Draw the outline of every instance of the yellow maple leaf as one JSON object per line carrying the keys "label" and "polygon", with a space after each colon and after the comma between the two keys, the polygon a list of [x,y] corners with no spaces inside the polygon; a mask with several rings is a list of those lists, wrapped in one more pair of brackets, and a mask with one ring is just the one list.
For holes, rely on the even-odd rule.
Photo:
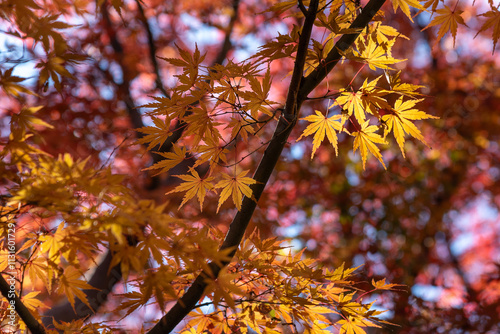
{"label": "yellow maple leaf", "polygon": [[416,8],[420,10],[425,10],[425,8],[421,5],[420,4],[418,0],[391,0],[392,2],[394,12],[396,12],[398,8],[402,8],[401,9],[406,16],[413,22],[410,11],[410,6]]}
{"label": "yellow maple leaf", "polygon": [[141,138],[136,141],[141,144],[149,143],[147,149],[150,150],[157,145],[161,146],[167,139],[171,135],[170,126],[170,122],[168,118],[165,118],[165,120],[162,120],[156,117],[152,117],[155,126],[151,126],[143,127],[136,130],[147,135]]}
{"label": "yellow maple leaf", "polygon": [[43,303],[43,302],[38,299],[34,298],[41,292],[39,291],[34,291],[29,293],[22,297],[22,301],[25,306],[32,311],[35,312],[40,308],[43,307],[47,308],[46,307]]}
{"label": "yellow maple leaf", "polygon": [[11,75],[15,67],[11,67],[13,68],[8,69],[4,72],[0,71],[0,87],[8,94],[18,97],[20,96],[20,93],[30,94],[36,96],[36,94],[27,88],[19,84],[19,83],[27,79],[20,77]]}
{"label": "yellow maple leaf", "polygon": [[252,191],[249,185],[257,183],[254,179],[244,176],[250,171],[246,170],[234,177],[227,174],[222,174],[223,180],[219,181],[215,187],[216,188],[222,188],[218,204],[217,211],[218,212],[222,204],[232,195],[233,204],[234,203],[238,210],[241,210],[241,204],[243,195],[250,198],[252,197]]}
{"label": "yellow maple leaf", "polygon": [[335,149],[337,155],[338,153],[338,146],[337,135],[335,130],[340,131],[342,130],[342,122],[337,122],[337,120],[342,119],[342,115],[336,115],[328,118],[319,111],[315,110],[316,115],[311,115],[300,119],[302,120],[306,120],[312,123],[308,125],[301,135],[296,141],[299,141],[302,137],[307,136],[314,134],[313,141],[313,148],[311,158],[312,159],[317,149],[320,145],[326,135],[329,141]]}
{"label": "yellow maple leaf", "polygon": [[493,29],[493,49],[492,53],[494,53],[495,48],[499,38],[500,38],[500,11],[496,8],[492,7],[492,10],[489,11],[479,15],[479,16],[483,16],[488,18],[481,27],[476,36],[480,33],[492,27]]}
{"label": "yellow maple leaf", "polygon": [[376,280],[372,279],[372,284],[373,285],[375,289],[382,290],[393,290],[394,287],[402,287],[405,285],[399,284],[390,284],[385,282],[386,280],[386,278],[383,279],[378,281],[374,281]]}
{"label": "yellow maple leaf", "polygon": [[225,129],[232,129],[231,134],[231,138],[235,138],[240,135],[244,142],[248,142],[248,136],[255,133],[255,129],[253,128],[254,122],[249,121],[243,115],[239,115],[235,117],[232,117]]}
{"label": "yellow maple leaf", "polygon": [[423,95],[417,91],[417,90],[425,86],[411,84],[407,83],[403,83],[400,77],[402,71],[399,71],[392,75],[385,71],[385,76],[388,83],[390,87],[392,92],[402,95],[412,97]]}
{"label": "yellow maple leaf", "polygon": [[197,195],[198,200],[200,204],[200,211],[203,205],[204,199],[206,195],[207,190],[212,190],[213,186],[210,182],[215,178],[211,177],[201,178],[195,169],[191,168],[190,170],[192,175],[174,175],[178,178],[185,181],[178,186],[167,194],[186,191],[186,193],[179,207],[179,209],[190,199]]}
{"label": "yellow maple leaf", "polygon": [[63,240],[66,234],[63,230],[64,223],[60,223],[56,231],[53,235],[46,234],[39,237],[39,239],[42,243],[40,247],[40,252],[49,252],[49,259],[56,263],[60,263],[60,259],[59,255],[59,251],[65,244]]}
{"label": "yellow maple leaf", "polygon": [[231,294],[234,294],[242,296],[245,294],[244,291],[235,284],[236,279],[241,275],[238,273],[227,273],[227,266],[221,270],[221,272],[216,279],[206,277],[207,286],[206,291],[213,291],[213,301],[215,309],[222,299],[234,310],[236,306]]}
{"label": "yellow maple leaf", "polygon": [[380,22],[375,22],[370,25],[370,26],[372,38],[378,42],[379,44],[386,43],[390,40],[388,39],[392,37],[399,38],[397,37],[403,38],[407,40],[411,39],[404,35],[397,31],[398,30],[391,26],[384,25]]}
{"label": "yellow maple leaf", "polygon": [[166,172],[180,163],[186,158],[186,147],[181,147],[175,143],[173,146],[173,152],[169,152],[165,153],[161,152],[154,152],[165,158],[153,165],[149,167],[143,170],[162,169],[155,174],[156,175]]}
{"label": "yellow maple leaf", "polygon": [[395,105],[391,113],[382,116],[382,121],[386,123],[387,127],[385,131],[385,135],[392,131],[404,157],[405,157],[404,149],[405,137],[406,132],[423,143],[428,146],[421,133],[411,120],[417,120],[433,118],[439,118],[434,116],[429,115],[422,111],[416,109],[412,109],[416,103],[422,101],[422,99],[403,101],[403,95],[395,103]]}
{"label": "yellow maple leaf", "polygon": [[377,83],[381,76],[380,76],[368,83],[368,79],[365,80],[361,88],[356,92],[344,92],[335,100],[345,110],[347,110],[349,116],[353,115],[360,124],[364,123],[366,119],[366,112],[378,116],[378,109],[383,108],[387,108],[390,106],[382,96],[387,95],[387,91],[376,86]]}
{"label": "yellow maple leaf", "polygon": [[353,151],[355,152],[359,148],[362,159],[363,165],[363,169],[365,169],[366,159],[369,151],[381,162],[385,169],[387,169],[382,159],[382,156],[379,149],[374,143],[387,144],[383,138],[379,135],[373,132],[378,131],[378,127],[373,125],[369,127],[369,121],[364,122],[359,131],[353,132],[353,136],[355,137]]}
{"label": "yellow maple leaf", "polygon": [[337,323],[343,325],[340,329],[339,334],[366,334],[366,333],[361,326],[365,325],[361,322],[355,321],[358,320],[354,317],[349,316],[348,320],[343,319],[343,320],[338,321]]}
{"label": "yellow maple leaf", "polygon": [[354,115],[359,122],[364,122],[366,118],[364,110],[362,104],[362,94],[361,90],[356,92],[343,92],[340,96],[336,98],[336,102],[345,110],[347,111],[349,116]]}
{"label": "yellow maple leaf", "polygon": [[436,43],[449,31],[450,31],[453,37],[454,46],[457,32],[458,24],[466,25],[463,18],[462,19],[461,14],[463,11],[455,9],[453,10],[449,7],[445,5],[445,8],[439,9],[435,12],[438,14],[423,30],[433,26],[439,25],[438,37]]}
{"label": "yellow maple leaf", "polygon": [[210,166],[221,162],[227,164],[227,160],[226,155],[229,151],[224,145],[220,145],[218,138],[207,137],[205,140],[205,145],[202,145],[197,148],[197,152],[201,154],[194,164],[194,168],[208,161]]}
{"label": "yellow maple leaf", "polygon": [[391,65],[405,60],[407,59],[396,59],[390,56],[390,50],[394,41],[386,43],[379,44],[375,41],[371,35],[370,36],[365,44],[360,38],[357,43],[359,52],[358,55],[361,60],[362,61],[368,64],[369,68],[376,71],[376,68],[385,69],[392,69],[387,65]]}
{"label": "yellow maple leaf", "polygon": [[96,289],[80,279],[81,274],[74,266],[69,266],[64,270],[64,274],[59,277],[59,283],[58,292],[66,296],[74,309],[75,297],[79,298],[80,300],[90,308],[92,308],[88,302],[86,295],[81,289]]}

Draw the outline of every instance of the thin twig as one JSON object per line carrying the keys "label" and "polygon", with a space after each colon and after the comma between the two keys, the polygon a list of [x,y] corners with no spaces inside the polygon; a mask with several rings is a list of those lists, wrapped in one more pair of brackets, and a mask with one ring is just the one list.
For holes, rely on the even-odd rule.
{"label": "thin twig", "polygon": [[140,15],[140,18],[145,28],[148,40],[149,50],[150,59],[156,76],[155,84],[157,89],[159,89],[165,97],[170,97],[164,86],[156,57],[157,51],[154,38],[148,20],[146,16],[140,0],[135,0],[138,7]]}

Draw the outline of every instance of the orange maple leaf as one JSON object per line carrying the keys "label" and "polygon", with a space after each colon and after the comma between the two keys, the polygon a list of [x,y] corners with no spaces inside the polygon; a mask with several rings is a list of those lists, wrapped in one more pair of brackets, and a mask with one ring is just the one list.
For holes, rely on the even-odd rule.
{"label": "orange maple leaf", "polygon": [[460,15],[464,12],[460,10],[453,10],[445,5],[445,8],[439,9],[435,12],[438,14],[423,30],[433,26],[440,25],[438,33],[437,43],[449,30],[453,36],[454,46],[457,32],[458,24],[463,24],[461,25],[467,26],[464,21],[464,20]]}
{"label": "orange maple leaf", "polygon": [[337,135],[335,130],[340,131],[342,130],[342,122],[337,122],[337,120],[342,119],[342,115],[336,115],[328,118],[319,111],[315,110],[316,115],[311,115],[301,119],[302,120],[306,120],[312,123],[308,125],[301,135],[296,141],[299,141],[302,137],[307,136],[314,134],[313,141],[313,148],[311,158],[312,159],[317,149],[320,145],[326,135],[329,141],[335,149],[337,155],[338,153],[338,146]]}
{"label": "orange maple leaf", "polygon": [[143,170],[162,169],[155,174],[156,175],[166,172],[180,163],[186,158],[186,147],[181,147],[175,143],[173,146],[173,152],[169,152],[165,153],[161,152],[154,152],[165,158],[157,163],[149,167]]}
{"label": "orange maple leaf", "polygon": [[227,174],[222,174],[223,180],[219,181],[215,187],[216,188],[223,188],[221,192],[218,204],[217,213],[219,210],[221,205],[232,195],[233,204],[234,203],[238,210],[241,210],[241,204],[243,195],[250,198],[252,197],[252,191],[249,185],[257,183],[254,179],[244,176],[250,171],[246,170],[234,177]]}
{"label": "orange maple leaf", "polygon": [[211,177],[207,177],[203,179],[201,178],[196,170],[191,168],[190,170],[192,175],[174,175],[178,178],[185,181],[178,186],[167,194],[178,192],[186,191],[183,200],[179,206],[179,209],[190,199],[197,195],[198,200],[200,204],[200,211],[203,205],[204,199],[206,195],[207,190],[212,190],[213,186],[210,182],[215,178]]}
{"label": "orange maple leaf", "polygon": [[[398,284],[391,284],[384,282],[386,281],[385,277],[384,279],[377,281],[376,282],[373,278],[372,281],[372,285],[373,285],[375,289],[382,290],[395,290],[392,288],[397,287],[403,287],[406,285]],[[400,290],[403,291],[405,290]]]}
{"label": "orange maple leaf", "polygon": [[394,12],[396,12],[398,8],[402,8],[401,9],[406,16],[413,22],[410,11],[410,6],[416,8],[420,10],[425,10],[425,8],[420,4],[418,0],[391,0],[392,2]]}
{"label": "orange maple leaf", "polygon": [[492,53],[494,53],[495,48],[499,38],[500,38],[500,11],[496,8],[492,7],[492,10],[489,11],[479,15],[479,16],[483,16],[488,18],[481,27],[476,36],[483,31],[484,31],[492,27],[493,27],[493,49]]}
{"label": "orange maple leaf", "polygon": [[170,122],[168,118],[165,118],[165,120],[162,120],[156,117],[152,117],[153,122],[155,126],[148,126],[136,129],[136,130],[147,135],[141,138],[136,141],[141,144],[149,143],[147,149],[150,150],[157,145],[161,146],[168,138],[172,134],[170,130]]}
{"label": "orange maple leaf", "polygon": [[429,115],[422,111],[415,109],[411,109],[418,102],[422,101],[422,99],[403,101],[403,96],[401,96],[395,103],[392,113],[382,116],[382,120],[386,123],[387,127],[385,131],[385,136],[392,130],[395,138],[399,146],[404,158],[405,156],[404,150],[405,136],[406,132],[423,143],[428,146],[423,136],[420,131],[410,120],[419,120],[433,118],[440,118]]}
{"label": "orange maple leaf", "polygon": [[360,130],[352,133],[355,138],[353,151],[355,152],[359,148],[363,163],[363,170],[365,167],[367,156],[369,151],[381,162],[385,169],[387,169],[382,159],[382,156],[379,149],[374,143],[387,144],[385,140],[379,135],[373,132],[378,131],[378,127],[373,125],[369,127],[369,121],[366,121],[362,126]]}
{"label": "orange maple leaf", "polygon": [[74,267],[70,266],[64,270],[64,274],[60,276],[58,291],[66,296],[74,309],[75,297],[79,298],[82,302],[92,309],[87,299],[86,294],[81,289],[96,289],[79,278],[83,275]]}

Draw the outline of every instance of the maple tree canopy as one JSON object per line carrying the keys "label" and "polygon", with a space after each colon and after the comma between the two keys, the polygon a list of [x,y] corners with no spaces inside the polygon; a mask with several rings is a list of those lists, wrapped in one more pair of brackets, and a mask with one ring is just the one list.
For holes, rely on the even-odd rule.
{"label": "maple tree canopy", "polygon": [[0,0],[1,43],[0,64],[0,234],[0,291],[0,328],[3,333],[341,333],[495,333],[500,331],[500,226],[499,222],[500,60],[495,52],[500,35],[500,10],[495,0],[390,0],[226,0],[170,1],[148,0]]}

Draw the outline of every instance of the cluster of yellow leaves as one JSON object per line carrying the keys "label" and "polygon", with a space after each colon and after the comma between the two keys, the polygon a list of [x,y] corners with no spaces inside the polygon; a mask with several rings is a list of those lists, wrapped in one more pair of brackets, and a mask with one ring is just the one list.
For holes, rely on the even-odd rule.
{"label": "cluster of yellow leaves", "polygon": [[[322,112],[315,110],[316,115],[311,115],[301,119],[311,123],[305,129],[297,141],[301,140],[305,136],[314,135],[311,160],[326,135],[331,145],[338,151],[338,133],[344,132],[354,137],[353,151],[360,150],[364,168],[366,163],[368,152],[374,155],[385,167],[380,150],[376,144],[387,144],[386,139],[387,135],[392,132],[404,156],[404,149],[405,135],[408,134],[427,145],[422,134],[412,121],[433,118],[435,117],[413,108],[421,99],[412,99],[418,94],[415,90],[420,86],[400,83],[399,72],[392,76],[387,74],[389,89],[384,89],[377,86],[381,75],[370,82],[366,79],[358,91],[348,91],[342,90],[330,108],[340,105],[341,113],[327,118]],[[385,130],[382,137],[379,133],[380,127],[375,125],[370,125],[369,117],[377,119]],[[388,104],[387,97],[393,93],[400,96],[392,107]],[[348,122],[355,130],[351,132],[347,130]],[[404,96],[409,96],[411,99],[404,101]]]}
{"label": "cluster of yellow leaves", "polygon": [[[188,51],[178,48],[181,59],[165,57],[164,61],[181,68],[181,73],[176,75],[178,82],[169,97],[155,98],[154,102],[144,106],[153,109],[148,112],[153,121],[152,125],[137,130],[145,134],[139,141],[151,150],[160,147],[174,131],[182,131],[186,143],[174,143],[172,152],[157,152],[164,158],[146,170],[159,170],[159,174],[167,172],[184,161],[188,157],[193,157],[195,161],[188,174],[176,176],[183,182],[169,193],[185,192],[180,208],[189,200],[197,197],[201,210],[206,194],[220,189],[218,209],[230,196],[236,208],[240,209],[243,196],[252,197],[251,185],[256,182],[246,175],[248,170],[228,172],[228,155],[235,160],[239,159],[237,152],[238,145],[247,145],[254,137],[258,125],[267,123],[275,118],[276,109],[272,106],[277,104],[268,98],[272,81],[269,69],[261,75],[256,64],[249,63],[218,65],[208,68],[200,65],[204,58],[196,47],[192,56]],[[208,164],[208,171],[201,175],[197,169],[204,164]],[[231,128],[230,133],[222,130]],[[175,125],[171,125],[176,118]]]}
{"label": "cluster of yellow leaves", "polygon": [[209,312],[196,309],[190,313],[190,318],[183,333],[202,332],[209,329],[211,333],[246,332],[251,330],[260,333],[284,333],[298,325],[302,326],[307,333],[331,333],[333,327],[338,327],[340,331],[350,332],[349,326],[358,326],[360,334],[365,327],[378,327],[385,322],[377,317],[383,312],[370,309],[374,303],[364,304],[361,296],[379,290],[391,290],[397,286],[392,284],[385,284],[385,280],[373,283],[373,290],[364,293],[354,287],[352,279],[356,268],[347,269],[342,266],[332,271],[318,266],[314,261],[303,258],[302,252],[294,254],[274,238],[262,240],[257,232],[243,243],[237,254],[237,261],[230,264],[226,271],[216,279],[206,278],[209,284],[206,293],[214,309]]}
{"label": "cluster of yellow leaves", "polygon": [[[119,264],[125,280],[129,275],[146,272],[153,258],[157,265],[154,271],[150,270],[141,280],[146,282],[141,300],[145,305],[153,295],[162,307],[167,301],[176,300],[195,273],[202,269],[208,270],[207,259],[218,263],[229,260],[226,253],[217,251],[219,235],[215,236],[213,230],[190,225],[165,213],[165,205],[158,206],[151,201],[137,199],[132,191],[123,185],[124,176],[112,174],[110,168],[94,169],[87,160],[75,160],[68,154],[53,158],[37,148],[33,143],[38,135],[35,130],[50,126],[35,116],[39,108],[27,108],[11,116],[11,135],[7,138],[1,138],[3,144],[0,153],[3,182],[8,179],[10,194],[7,199],[2,197],[0,233],[6,236],[8,223],[13,223],[25,239],[16,251],[16,266],[22,285],[29,286],[43,284],[45,291],[36,293],[28,292],[20,296],[29,309],[50,307],[41,301],[49,295],[64,295],[73,307],[77,298],[90,307],[83,290],[92,288],[83,276],[95,263],[101,246],[111,247],[114,254],[111,266]],[[7,269],[6,257],[2,257],[0,271]],[[127,243],[127,236],[133,236],[138,245]],[[128,312],[144,304],[130,305]]]}

